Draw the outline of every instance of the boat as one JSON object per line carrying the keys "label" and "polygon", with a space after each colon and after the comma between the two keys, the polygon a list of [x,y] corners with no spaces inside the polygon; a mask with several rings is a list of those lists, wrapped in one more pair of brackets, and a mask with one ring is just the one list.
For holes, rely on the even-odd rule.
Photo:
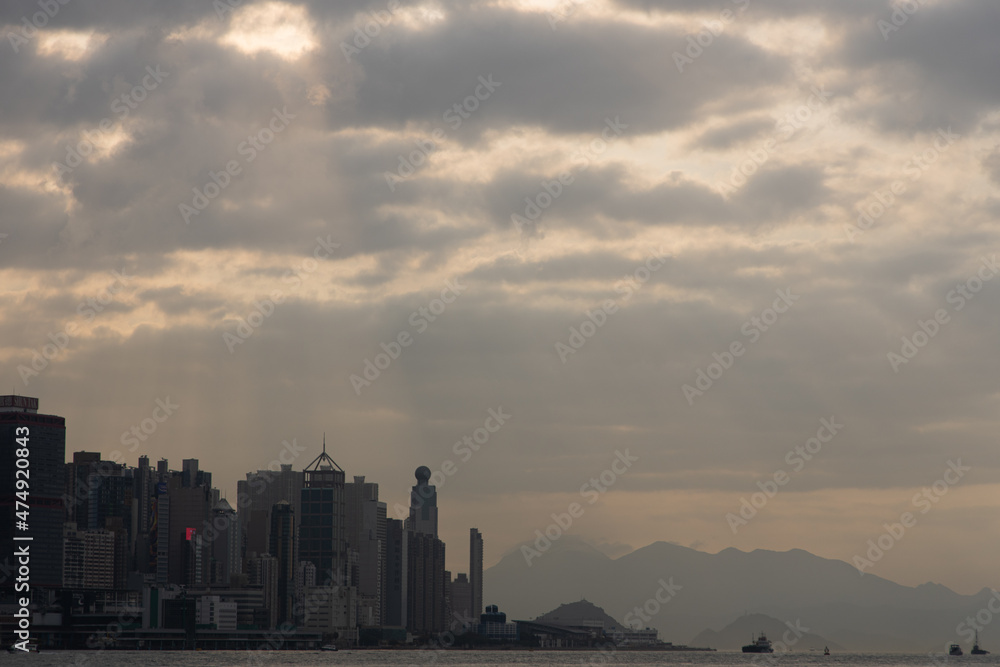
{"label": "boat", "polygon": [[828,647],[824,647],[824,654],[825,656],[829,656],[830,655],[830,651]]}
{"label": "boat", "polygon": [[774,653],[772,644],[766,637],[765,633],[761,632],[756,638],[752,638],[751,644],[745,645],[741,648],[743,653]]}
{"label": "boat", "polygon": [[963,654],[962,650],[959,644],[951,644],[949,648],[949,656],[962,656]]}
{"label": "boat", "polygon": [[[17,653],[26,652],[37,653],[41,651],[37,643],[33,639],[26,644],[14,644],[10,645],[7,649],[9,653]],[[26,650],[21,650],[23,649],[17,647],[20,645],[25,646]]]}
{"label": "boat", "polygon": [[988,650],[982,649],[979,645],[978,635],[978,631],[976,631],[975,642],[971,652],[972,655],[985,655],[990,653]]}
{"label": "boat", "polygon": [[336,645],[330,644],[326,644],[328,645],[323,645],[320,650],[325,651],[338,651],[338,649]]}

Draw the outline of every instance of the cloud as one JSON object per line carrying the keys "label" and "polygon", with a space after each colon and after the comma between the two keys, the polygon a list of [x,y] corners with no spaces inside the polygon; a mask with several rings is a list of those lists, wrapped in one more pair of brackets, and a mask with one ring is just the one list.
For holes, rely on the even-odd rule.
{"label": "cloud", "polygon": [[[753,2],[679,72],[674,57],[732,2],[592,1],[550,25],[547,5],[516,3],[244,2],[219,15],[209,2],[71,3],[16,51],[5,37],[0,81],[0,152],[0,368],[19,393],[41,397],[43,409],[69,418],[68,450],[108,451],[156,398],[168,395],[183,406],[143,447],[151,457],[197,457],[223,487],[272,460],[283,439],[296,438],[315,454],[324,432],[340,465],[381,484],[383,499],[404,502],[416,466],[462,463],[440,490],[445,538],[459,544],[468,525],[479,525],[496,555],[531,536],[533,518],[559,509],[623,447],[642,460],[573,530],[615,552],[665,538],[707,549],[764,547],[776,534],[827,555],[849,553],[812,529],[837,497],[853,509],[837,534],[861,544],[872,535],[861,508],[880,521],[933,479],[946,459],[965,456],[983,488],[997,484],[995,359],[1000,281],[985,281],[960,310],[948,297],[1000,249],[997,221],[998,152],[995,8],[970,2],[926,3],[885,40],[876,24],[893,11],[883,2]],[[797,502],[776,502],[767,529],[733,538],[721,513],[767,477],[832,414],[848,426],[794,481]],[[934,570],[952,542],[928,538],[929,551],[905,572],[978,591],[994,566],[985,555],[960,573]],[[514,417],[465,462],[453,447],[499,405]],[[942,307],[950,318],[905,365],[894,369],[888,358]],[[413,341],[359,393],[350,381],[403,332]],[[738,342],[745,349],[691,406],[682,391]],[[22,371],[70,323],[78,326],[70,342],[24,383]],[[4,37],[38,8],[21,0],[0,8]],[[125,289],[100,303],[115,270],[133,276]],[[773,322],[767,311],[789,289],[799,299]],[[467,286],[453,302],[441,299],[450,280]],[[666,258],[656,270],[642,267],[654,251]],[[818,87],[831,95],[808,106]]]}

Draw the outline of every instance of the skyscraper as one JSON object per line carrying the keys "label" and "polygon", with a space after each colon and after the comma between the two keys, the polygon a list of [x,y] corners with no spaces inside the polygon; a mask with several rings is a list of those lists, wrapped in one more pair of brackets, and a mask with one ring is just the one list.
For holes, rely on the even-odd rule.
{"label": "skyscraper", "polygon": [[240,552],[240,525],[236,513],[226,499],[221,499],[212,510],[212,523],[205,531],[209,534],[212,546],[212,576],[211,583],[226,586],[230,585],[232,577],[242,573],[242,560]]}
{"label": "skyscraper", "polygon": [[[0,562],[15,562],[13,535],[31,537],[31,587],[58,587],[62,585],[63,567],[63,537],[65,477],[64,469],[66,433],[65,419],[61,416],[38,414],[39,399],[13,395],[0,396],[0,535],[4,539],[0,551]],[[16,464],[20,457],[29,462],[25,473],[17,473],[25,468]],[[27,520],[23,520],[25,508],[16,504],[23,501],[27,498]],[[18,450],[28,449],[28,457],[18,456]],[[17,480],[29,483],[18,488]]]}
{"label": "skyscraper", "polygon": [[346,575],[347,558],[345,533],[346,525],[345,473],[326,452],[324,436],[323,452],[304,469],[304,487],[301,491],[301,515],[299,541],[299,559],[313,563],[317,570],[317,583],[324,584],[331,582],[341,585],[349,584]]}
{"label": "skyscraper", "polygon": [[411,488],[411,498],[408,529],[414,532],[427,534],[437,537],[438,533],[438,515],[436,486],[427,484],[432,472],[425,466],[419,466],[414,473],[418,483]]}
{"label": "skyscraper", "polygon": [[291,464],[281,464],[278,472],[267,469],[246,473],[246,479],[237,482],[240,530],[246,545],[246,557],[254,553],[258,555],[267,552],[269,547],[270,510],[274,505],[283,500],[291,504],[297,520],[301,522],[301,492],[304,482],[304,472],[292,470]]}
{"label": "skyscraper", "polygon": [[472,611],[473,606],[472,597],[472,591],[468,577],[465,573],[458,573],[455,579],[451,582],[450,591],[450,601],[453,615],[453,619],[462,621],[465,627],[472,626],[479,621],[477,616],[473,616]]}
{"label": "skyscraper", "polygon": [[447,629],[446,589],[450,582],[447,581],[445,565],[445,544],[439,539],[429,534],[409,531],[408,538],[407,581],[408,585],[407,600],[407,629],[416,634],[432,634],[442,632]]}
{"label": "skyscraper", "polygon": [[198,461],[194,459],[184,460],[184,472],[172,473],[166,485],[169,517],[166,527],[161,523],[158,528],[158,540],[167,539],[168,559],[168,582],[173,584],[200,586],[210,584],[211,557],[209,540],[205,539],[205,527],[211,520],[214,495],[210,486],[211,474],[197,469]]}
{"label": "skyscraper", "polygon": [[445,544],[437,537],[438,515],[436,487],[428,484],[431,473],[427,466],[420,466],[414,472],[417,483],[411,489],[411,502],[407,530],[407,628],[417,634],[427,634],[445,631],[446,620],[446,591],[449,584],[445,574]]}
{"label": "skyscraper", "polygon": [[471,614],[473,618],[478,618],[483,611],[483,541],[482,534],[475,528],[470,528],[470,550],[469,581],[471,589]]}
{"label": "skyscraper", "polygon": [[270,534],[270,553],[277,561],[277,625],[292,621],[292,613],[296,559],[295,550],[295,522],[294,509],[288,501],[281,501],[272,508]]}
{"label": "skyscraper", "polygon": [[304,487],[301,493],[302,514],[299,535],[299,558],[316,566],[316,588],[304,590],[304,595],[312,601],[309,607],[310,614],[304,619],[305,627],[322,632],[326,636],[351,643],[357,641],[356,590],[351,584],[348,569],[350,562],[346,540],[346,520],[345,473],[327,453],[324,436],[323,452],[304,469]]}
{"label": "skyscraper", "polygon": [[396,519],[386,519],[386,528],[385,566],[383,572],[383,615],[382,622],[383,626],[407,627],[408,557],[408,533],[404,527],[404,522]]}
{"label": "skyscraper", "polygon": [[346,525],[347,545],[352,555],[351,585],[358,588],[358,602],[357,619],[360,626],[378,626],[382,624],[382,595],[384,556],[386,537],[386,504],[378,501],[378,484],[365,482],[364,476],[355,476],[353,482],[346,484]]}

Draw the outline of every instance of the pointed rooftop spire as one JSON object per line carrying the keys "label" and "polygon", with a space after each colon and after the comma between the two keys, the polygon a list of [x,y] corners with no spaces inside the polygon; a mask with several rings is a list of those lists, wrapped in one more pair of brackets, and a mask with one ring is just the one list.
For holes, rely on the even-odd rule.
{"label": "pointed rooftop spire", "polygon": [[325,432],[323,432],[323,439],[322,452],[309,465],[304,468],[305,471],[336,470],[343,473],[343,469],[328,455],[326,451]]}

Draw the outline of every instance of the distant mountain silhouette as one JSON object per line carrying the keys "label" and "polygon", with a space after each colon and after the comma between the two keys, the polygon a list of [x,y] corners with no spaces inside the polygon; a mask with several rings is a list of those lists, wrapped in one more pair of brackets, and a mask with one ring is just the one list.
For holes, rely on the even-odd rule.
{"label": "distant mountain silhouette", "polygon": [[605,632],[622,632],[626,630],[624,626],[598,606],[586,600],[563,604],[557,608],[533,619],[539,623],[572,627],[581,625],[585,622],[602,622]]}
{"label": "distant mountain silhouette", "polygon": [[[972,596],[961,595],[941,585],[904,586],[871,574],[860,575],[854,567],[842,561],[822,558],[801,550],[782,552],[759,550],[747,553],[731,548],[712,554],[660,541],[613,560],[580,538],[564,535],[528,566],[520,550],[512,550],[484,574],[485,603],[498,605],[513,619],[530,619],[565,602],[587,598],[621,622],[638,607],[650,620],[645,624],[658,629],[662,640],[693,645],[712,645],[696,638],[703,630],[722,630],[749,612],[800,624],[847,651],[940,651],[952,641],[971,647],[972,635],[958,624],[985,607],[993,596],[987,588]],[[1000,623],[991,623],[980,632],[981,642],[986,649],[1000,648]],[[654,602],[662,581],[683,587],[666,605]]]}

